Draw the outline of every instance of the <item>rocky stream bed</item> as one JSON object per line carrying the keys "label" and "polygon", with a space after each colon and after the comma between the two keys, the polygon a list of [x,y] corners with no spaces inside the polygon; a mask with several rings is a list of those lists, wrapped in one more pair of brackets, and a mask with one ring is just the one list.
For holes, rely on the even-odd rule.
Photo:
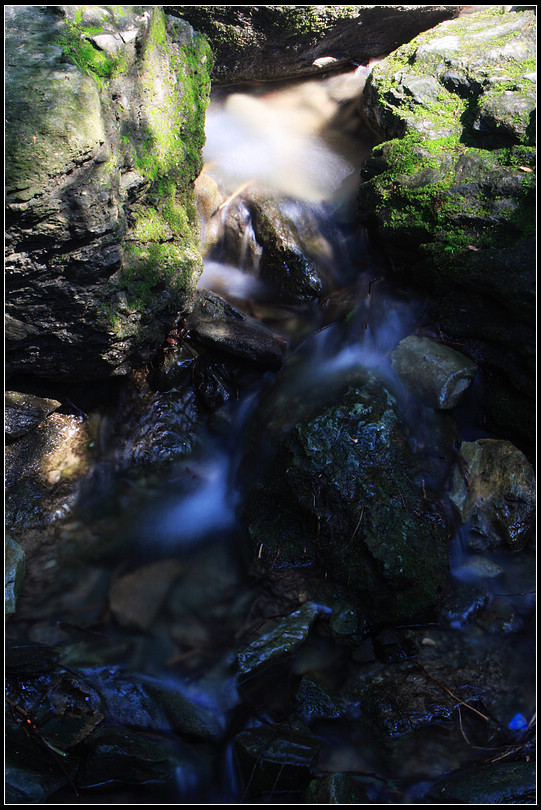
{"label": "rocky stream bed", "polygon": [[6,11],[8,85],[6,493],[6,803],[275,804],[531,804],[536,802],[535,471],[535,307],[533,254],[535,158],[532,7],[458,14],[463,7],[10,7]]}

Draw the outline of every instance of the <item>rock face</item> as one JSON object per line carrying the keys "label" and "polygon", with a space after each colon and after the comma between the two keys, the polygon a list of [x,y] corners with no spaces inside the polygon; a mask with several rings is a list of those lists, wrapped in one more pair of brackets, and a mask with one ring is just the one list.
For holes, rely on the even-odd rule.
{"label": "rock face", "polygon": [[369,60],[390,52],[419,33],[459,14],[460,6],[169,6],[165,6],[166,13],[181,15],[209,38],[215,58],[213,81],[220,84],[256,80],[271,80],[307,76],[359,64],[366,64]]}
{"label": "rock face", "polygon": [[184,21],[166,17],[159,7],[10,6],[6,14],[6,249],[7,370],[55,378],[89,379],[124,373],[128,367],[146,361],[163,339],[176,314],[185,307],[201,266],[192,183],[200,171],[205,109],[208,102],[210,54],[207,43]]}
{"label": "rock face", "polygon": [[494,9],[447,21],[404,46],[374,67],[363,92],[362,107],[369,122],[384,141],[364,164],[359,199],[360,221],[375,224],[399,272],[407,273],[431,299],[427,319],[478,363],[484,374],[487,424],[510,438],[532,439],[534,426],[535,352],[535,83],[535,13],[530,10],[508,13]]}
{"label": "rock face", "polygon": [[[324,600],[325,596],[351,603],[350,632],[367,622],[391,624],[436,615],[447,572],[449,531],[446,521],[435,500],[429,500],[416,480],[420,465],[411,453],[402,430],[394,397],[371,373],[361,372],[351,383],[328,380],[323,384],[301,389],[281,402],[279,388],[267,403],[270,422],[265,425],[265,440],[276,449],[265,472],[254,479],[243,510],[254,559],[274,572],[294,568],[316,580],[306,591],[313,598]],[[261,447],[249,454],[261,464],[264,457]]]}

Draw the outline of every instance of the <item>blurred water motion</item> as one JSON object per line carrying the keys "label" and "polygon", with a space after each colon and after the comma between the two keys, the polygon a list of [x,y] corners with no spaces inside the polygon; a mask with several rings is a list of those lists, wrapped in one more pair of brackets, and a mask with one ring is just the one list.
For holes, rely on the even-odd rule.
{"label": "blurred water motion", "polygon": [[[308,81],[261,94],[256,91],[231,93],[223,100],[212,100],[207,114],[206,129],[205,161],[212,164],[212,172],[229,191],[244,182],[251,181],[256,190],[288,195],[310,202],[327,201],[335,195],[349,176],[355,177],[363,156],[358,139],[350,144],[342,125],[333,132],[332,122],[342,112],[345,101],[360,93],[371,68],[367,67],[350,74],[321,81]],[[333,140],[333,151],[328,146],[328,140]]]}

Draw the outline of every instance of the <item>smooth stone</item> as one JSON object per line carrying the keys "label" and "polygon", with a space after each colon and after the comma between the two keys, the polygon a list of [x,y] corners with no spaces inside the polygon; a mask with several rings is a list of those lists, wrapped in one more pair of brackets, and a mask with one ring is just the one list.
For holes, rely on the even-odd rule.
{"label": "smooth stone", "polygon": [[449,347],[428,338],[411,335],[403,339],[392,352],[391,357],[392,368],[403,383],[423,402],[433,408],[446,410],[454,408],[477,374],[477,365],[467,357]]}

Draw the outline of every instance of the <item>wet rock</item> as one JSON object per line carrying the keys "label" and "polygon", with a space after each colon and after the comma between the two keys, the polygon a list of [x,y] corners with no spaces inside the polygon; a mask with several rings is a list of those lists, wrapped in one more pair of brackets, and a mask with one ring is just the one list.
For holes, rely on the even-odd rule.
{"label": "wet rock", "polygon": [[182,683],[178,682],[165,684],[158,680],[132,672],[124,672],[113,668],[87,675],[101,695],[108,724],[122,727],[126,726],[144,731],[174,732],[179,735],[197,739],[215,739],[223,734],[223,718],[218,716],[199,702]]}
{"label": "wet rock", "polygon": [[532,761],[494,763],[478,766],[452,773],[447,776],[430,789],[430,797],[433,802],[469,804],[535,804],[536,790],[536,763]]}
{"label": "wet rock", "polygon": [[[292,202],[270,199],[264,199],[254,196],[247,201],[252,218],[252,224],[257,241],[262,250],[258,265],[258,273],[263,280],[273,283],[276,288],[298,300],[319,298],[324,292],[324,280],[321,276],[321,268],[325,262],[314,262],[314,240],[318,229],[315,219],[311,222],[309,211],[304,211],[300,219]],[[321,244],[319,257],[324,259],[325,247]],[[322,244],[324,240],[320,234],[319,240]],[[310,230],[312,234],[312,244],[310,244]]]}
{"label": "wet rock", "polygon": [[391,663],[413,657],[417,654],[418,650],[416,643],[414,634],[408,631],[387,629],[381,632],[376,635],[373,640],[373,645],[374,651],[378,658],[386,663]]}
{"label": "wet rock", "polygon": [[48,416],[60,407],[61,403],[59,401],[13,391],[7,391],[5,395],[5,432],[7,440],[14,440],[30,432],[36,427]]}
{"label": "wet rock", "polygon": [[7,446],[5,452],[6,474],[6,513],[8,525],[15,527],[44,526],[70,512],[76,501],[79,487],[89,471],[92,454],[89,448],[89,439],[85,424],[77,417],[53,412],[33,430]]}
{"label": "wet rock", "polygon": [[462,395],[472,382],[477,372],[477,365],[468,358],[447,346],[430,339],[411,335],[401,341],[393,351],[391,357],[391,364],[394,371],[413,393],[427,405],[436,409],[451,409],[457,405]]}
{"label": "wet rock", "polygon": [[310,586],[319,599],[334,588],[333,602],[348,602],[356,608],[358,625],[365,632],[366,622],[397,623],[414,616],[437,614],[446,579],[449,535],[442,513],[434,503],[424,499],[422,488],[413,481],[418,463],[402,433],[396,400],[373,374],[360,371],[349,378],[334,380],[330,374],[317,387],[317,374],[306,386],[297,379],[298,388],[289,389],[276,385],[257,416],[265,427],[261,444],[251,447],[244,467],[249,471],[251,456],[262,460],[268,447],[268,465],[264,472],[252,470],[242,515],[248,527],[253,555],[273,570],[304,569],[313,579]]}
{"label": "wet rock", "polygon": [[315,719],[334,719],[339,717],[343,714],[343,710],[340,705],[340,701],[335,698],[316,677],[312,677],[307,674],[302,680],[296,693],[295,698],[297,709],[307,723]]}
{"label": "wet rock", "polygon": [[[6,347],[7,374],[23,372],[56,379],[90,380],[122,374],[149,361],[180,313],[189,307],[193,286],[202,266],[192,184],[202,166],[201,149],[204,139],[204,114],[208,100],[210,48],[186,23],[166,17],[161,8],[63,7],[12,6],[6,16],[6,236],[6,310],[10,325]],[[176,139],[166,137],[169,131],[180,133]],[[157,192],[167,184],[169,194]]]}
{"label": "wet rock", "polygon": [[72,760],[64,763],[64,770],[53,764],[48,756],[40,749],[37,742],[27,758],[28,762],[24,764],[14,763],[10,754],[7,755],[5,770],[5,799],[8,804],[36,804],[44,802],[62,788],[69,784],[69,777],[65,772],[73,774],[77,771],[78,764]]}
{"label": "wet rock", "polygon": [[24,579],[25,571],[25,553],[22,547],[7,534],[5,540],[5,617],[8,618],[15,613],[17,600]]}
{"label": "wet rock", "polygon": [[504,573],[504,569],[497,563],[485,557],[478,555],[473,555],[465,560],[464,563],[457,567],[455,571],[456,576],[460,579],[493,579],[497,577],[501,577]]}
{"label": "wet rock", "polygon": [[516,632],[523,628],[524,624],[524,619],[520,612],[508,599],[495,596],[476,617],[476,623],[487,632],[500,637]]}
{"label": "wet rock", "polygon": [[225,199],[216,182],[208,172],[204,171],[199,176],[194,183],[195,200],[199,216],[200,226],[200,247],[203,255],[208,254],[214,246],[218,244],[223,234],[223,220],[219,214],[220,208]]}
{"label": "wet rock", "polygon": [[306,786],[311,776],[319,754],[320,744],[319,740],[310,734],[300,732],[293,727],[282,728],[270,726],[242,732],[235,737],[235,751],[242,777],[245,785],[246,795],[254,797],[263,794],[289,790],[298,792]]}
{"label": "wet rock", "polygon": [[96,730],[86,745],[83,752],[78,753],[82,759],[81,767],[77,779],[78,786],[84,789],[109,784],[144,784],[148,782],[164,782],[171,777],[174,767],[171,755],[164,746],[132,730],[123,728],[108,727]]}
{"label": "wet rock", "polygon": [[244,315],[211,291],[200,290],[193,311],[186,322],[193,338],[201,343],[227,355],[265,367],[276,370],[283,364],[286,347],[286,341],[254,319]]}
{"label": "wet rock", "polygon": [[241,7],[189,6],[169,6],[166,11],[183,17],[209,38],[215,57],[213,80],[217,83],[227,83],[258,80],[272,80],[314,75],[333,69],[342,69],[351,65],[363,64],[393,50],[419,33],[458,14],[457,6],[325,6],[293,7],[263,6],[247,11]]}
{"label": "wet rock", "polygon": [[525,455],[507,440],[481,439],[474,442],[463,442],[460,449],[460,461],[454,474],[452,491],[450,497],[463,523],[471,522],[471,532],[468,537],[468,545],[474,550],[479,551],[500,546],[506,546],[515,550],[523,549],[533,532],[535,508],[535,474]]}
{"label": "wet rock", "polygon": [[120,625],[147,629],[152,625],[173,583],[181,573],[183,569],[182,563],[176,559],[164,559],[146,566],[141,567],[129,573],[119,576],[112,581],[109,596],[111,612]]}
{"label": "wet rock", "polygon": [[298,647],[306,640],[311,626],[319,612],[317,605],[307,602],[296,611],[279,622],[275,627],[259,636],[256,640],[239,651],[236,658],[239,678],[244,680],[250,677],[257,671],[293,654]]}

